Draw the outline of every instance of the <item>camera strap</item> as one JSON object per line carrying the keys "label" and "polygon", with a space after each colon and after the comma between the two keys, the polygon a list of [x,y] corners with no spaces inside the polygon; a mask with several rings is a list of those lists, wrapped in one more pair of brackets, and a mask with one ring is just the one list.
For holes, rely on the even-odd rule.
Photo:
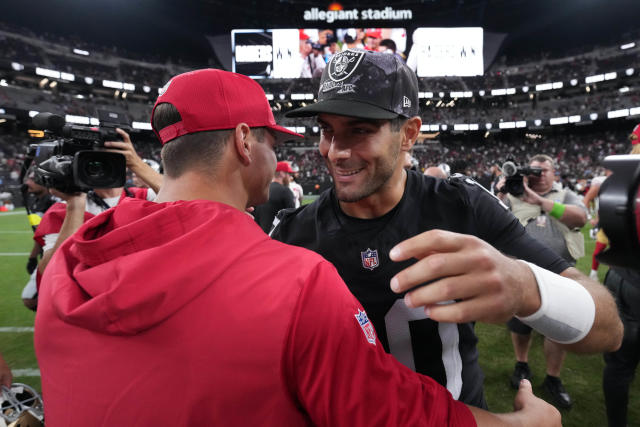
{"label": "camera strap", "polygon": [[104,210],[106,210],[110,208],[110,206],[99,196],[92,190],[91,190],[87,192],[87,197],[97,205]]}

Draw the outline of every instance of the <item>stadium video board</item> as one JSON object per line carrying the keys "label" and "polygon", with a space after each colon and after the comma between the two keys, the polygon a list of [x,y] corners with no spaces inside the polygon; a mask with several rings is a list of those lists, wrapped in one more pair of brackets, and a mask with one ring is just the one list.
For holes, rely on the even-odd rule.
{"label": "stadium video board", "polygon": [[341,28],[339,29],[239,29],[231,31],[232,57],[232,71],[256,78],[310,78],[318,75],[333,54],[351,47],[355,47],[376,50],[385,49],[379,46],[382,40],[392,40],[398,54],[403,54],[407,45],[407,36],[405,28]]}
{"label": "stadium video board", "polygon": [[483,48],[483,29],[479,27],[435,28],[421,27],[414,31],[412,37],[412,46],[407,59],[407,65],[415,71],[419,77],[456,76],[470,76],[483,75],[484,71]]}

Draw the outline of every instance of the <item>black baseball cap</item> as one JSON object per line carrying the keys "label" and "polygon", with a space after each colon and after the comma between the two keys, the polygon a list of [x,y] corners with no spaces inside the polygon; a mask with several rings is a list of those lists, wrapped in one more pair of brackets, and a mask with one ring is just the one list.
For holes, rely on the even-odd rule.
{"label": "black baseball cap", "polygon": [[334,55],[324,69],[321,79],[317,103],[288,112],[286,117],[308,117],[323,113],[370,119],[392,119],[402,116],[408,118],[418,115],[418,82],[415,73],[395,55],[389,55],[384,53],[359,49],[349,49]]}

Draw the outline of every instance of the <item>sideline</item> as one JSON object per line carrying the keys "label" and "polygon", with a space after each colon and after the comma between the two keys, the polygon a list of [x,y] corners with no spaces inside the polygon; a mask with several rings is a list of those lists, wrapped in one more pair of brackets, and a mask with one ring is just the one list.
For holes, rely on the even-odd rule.
{"label": "sideline", "polygon": [[27,256],[31,254],[28,252],[0,252],[0,256]]}
{"label": "sideline", "polygon": [[13,377],[40,377],[41,375],[40,370],[38,369],[13,369],[11,370]]}
{"label": "sideline", "polygon": [[13,333],[30,332],[34,332],[34,327],[0,327],[0,333]]}

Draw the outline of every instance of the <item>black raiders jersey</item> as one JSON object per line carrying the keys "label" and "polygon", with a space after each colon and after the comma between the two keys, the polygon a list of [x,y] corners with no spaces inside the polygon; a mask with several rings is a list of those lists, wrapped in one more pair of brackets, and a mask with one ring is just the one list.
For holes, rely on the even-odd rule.
{"label": "black raiders jersey", "polygon": [[280,211],[271,235],[275,239],[315,251],[334,264],[342,278],[366,310],[385,349],[411,369],[431,377],[448,388],[453,397],[465,403],[481,407],[485,406],[482,386],[484,377],[478,363],[477,340],[472,323],[459,324],[439,323],[427,318],[422,307],[408,309],[403,301],[403,295],[392,293],[389,283],[392,276],[417,261],[392,262],[388,255],[392,247],[406,239],[431,229],[440,229],[474,235],[488,242],[505,254],[532,262],[558,274],[570,266],[563,259],[529,236],[518,221],[501,202],[474,181],[463,176],[442,180],[409,171],[403,198],[396,207],[382,217],[374,219],[360,219],[347,216],[342,212],[332,189],[327,190],[313,203],[294,210]]}

